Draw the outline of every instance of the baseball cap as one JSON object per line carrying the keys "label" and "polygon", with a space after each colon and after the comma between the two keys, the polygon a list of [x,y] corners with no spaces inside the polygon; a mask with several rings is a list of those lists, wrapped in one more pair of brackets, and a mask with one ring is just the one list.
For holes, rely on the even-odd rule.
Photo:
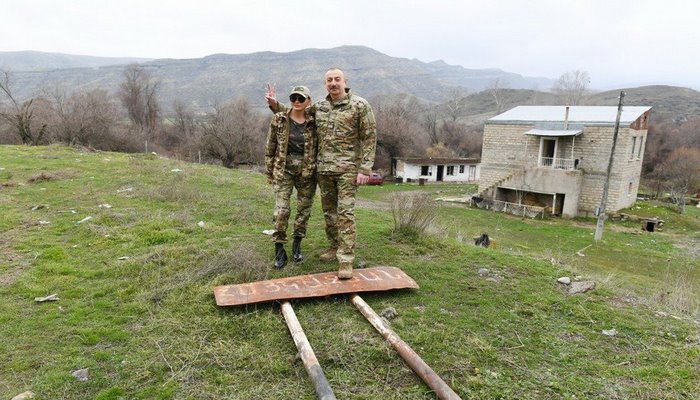
{"label": "baseball cap", "polygon": [[307,98],[310,98],[310,92],[308,88],[304,86],[294,86],[290,94],[290,96],[294,94],[299,94]]}

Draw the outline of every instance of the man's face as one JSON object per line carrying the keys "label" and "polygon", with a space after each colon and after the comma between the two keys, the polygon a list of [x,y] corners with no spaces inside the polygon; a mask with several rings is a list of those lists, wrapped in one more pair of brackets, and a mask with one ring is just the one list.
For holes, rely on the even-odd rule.
{"label": "man's face", "polygon": [[345,96],[345,92],[346,84],[344,75],[341,70],[334,69],[328,71],[325,75],[325,84],[326,88],[332,99],[336,100],[341,98]]}

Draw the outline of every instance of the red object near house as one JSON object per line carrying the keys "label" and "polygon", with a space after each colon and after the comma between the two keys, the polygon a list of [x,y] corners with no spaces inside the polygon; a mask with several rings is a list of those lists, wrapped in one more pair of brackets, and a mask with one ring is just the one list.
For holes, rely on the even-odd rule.
{"label": "red object near house", "polygon": [[382,175],[380,173],[374,172],[370,174],[369,180],[367,184],[370,185],[381,185],[384,183],[384,179]]}

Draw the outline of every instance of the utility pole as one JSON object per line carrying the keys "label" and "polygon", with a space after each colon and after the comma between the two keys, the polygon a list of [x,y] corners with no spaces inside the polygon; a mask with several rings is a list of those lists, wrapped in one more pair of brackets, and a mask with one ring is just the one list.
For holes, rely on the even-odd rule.
{"label": "utility pole", "polygon": [[620,93],[617,113],[612,142],[612,146],[608,164],[606,177],[604,185],[602,198],[598,212],[598,216],[594,238],[595,241],[600,241],[602,237],[604,222],[606,218],[606,209],[609,189],[610,179],[614,157],[618,135],[621,115],[623,104],[623,100],[626,92],[622,91]]}

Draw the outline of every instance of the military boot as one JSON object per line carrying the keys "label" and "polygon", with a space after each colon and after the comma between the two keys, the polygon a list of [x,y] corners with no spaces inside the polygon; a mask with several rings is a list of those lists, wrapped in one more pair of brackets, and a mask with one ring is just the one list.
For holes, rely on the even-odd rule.
{"label": "military boot", "polygon": [[323,252],[319,257],[320,261],[324,261],[324,262],[337,260],[336,259],[337,248],[335,248],[331,247]]}
{"label": "military boot", "polygon": [[297,236],[293,238],[293,244],[292,248],[293,252],[293,261],[294,263],[298,263],[302,262],[304,257],[303,256],[301,252],[301,242],[302,238]]}
{"label": "military boot", "polygon": [[275,243],[275,253],[276,253],[274,265],[275,268],[280,269],[284,267],[286,265],[287,261],[287,254],[284,248],[284,244],[282,243]]}
{"label": "military boot", "polygon": [[338,278],[341,279],[348,279],[352,278],[352,263],[350,262],[340,262],[339,265]]}

